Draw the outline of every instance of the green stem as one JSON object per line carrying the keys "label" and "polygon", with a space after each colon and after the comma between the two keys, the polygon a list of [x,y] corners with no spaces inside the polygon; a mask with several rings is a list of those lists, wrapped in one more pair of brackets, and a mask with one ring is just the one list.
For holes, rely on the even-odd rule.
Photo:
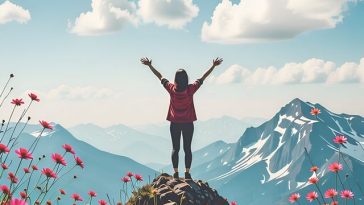
{"label": "green stem", "polygon": [[326,203],[324,197],[321,191],[321,190],[317,184],[315,184],[316,187],[319,192],[322,199],[324,203],[325,205]]}
{"label": "green stem", "polygon": [[8,130],[9,125],[12,117],[14,113],[16,106],[15,104],[12,110],[11,114],[7,123],[7,125],[3,133],[3,135],[1,139],[0,140],[0,144],[4,138],[6,133]]}

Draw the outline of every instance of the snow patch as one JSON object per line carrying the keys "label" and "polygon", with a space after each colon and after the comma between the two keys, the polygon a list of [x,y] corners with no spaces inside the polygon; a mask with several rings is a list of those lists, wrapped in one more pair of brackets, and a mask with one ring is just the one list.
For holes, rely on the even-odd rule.
{"label": "snow patch", "polygon": [[282,128],[278,126],[273,130],[279,132],[282,136],[284,134],[286,129],[284,128]]}
{"label": "snow patch", "polygon": [[279,170],[276,172],[271,172],[268,165],[267,167],[268,168],[266,168],[269,174],[269,178],[267,182],[270,181],[272,181],[274,179],[278,179],[288,175],[289,173],[288,168],[289,170],[290,165],[292,164],[292,160],[291,162],[287,164]]}
{"label": "snow patch", "polygon": [[296,128],[292,128],[292,134],[295,135],[298,131]]}
{"label": "snow patch", "polygon": [[[42,137],[48,136],[54,133],[54,131],[48,131],[50,132],[43,131],[42,135],[41,132],[42,131],[34,131],[36,132],[32,132],[31,135],[35,137]],[[41,133],[41,136],[40,135]]]}
{"label": "snow patch", "polygon": [[220,180],[242,170],[244,170],[261,161],[263,157],[259,154],[258,154],[261,150],[262,148],[269,138],[269,136],[263,139],[262,138],[263,134],[262,133],[258,142],[247,148],[243,148],[243,157],[240,158],[232,168],[231,170],[212,179],[210,180]]}
{"label": "snow patch", "polygon": [[283,182],[283,180],[281,180],[277,182],[276,185],[277,185]]}
{"label": "snow patch", "polygon": [[297,184],[296,188],[299,189],[301,189],[309,185],[309,183],[305,182],[296,182]]}
{"label": "snow patch", "polygon": [[291,189],[290,179],[288,182],[288,190],[292,190]]}
{"label": "snow patch", "polygon": [[265,178],[266,180],[265,175],[261,175],[264,177],[262,178],[264,179],[260,180],[261,184],[264,184],[265,182]]}

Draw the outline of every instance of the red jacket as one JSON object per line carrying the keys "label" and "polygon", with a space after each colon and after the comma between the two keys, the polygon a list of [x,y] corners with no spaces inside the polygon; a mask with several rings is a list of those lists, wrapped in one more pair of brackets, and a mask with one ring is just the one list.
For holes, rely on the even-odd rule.
{"label": "red jacket", "polygon": [[167,79],[163,78],[162,77],[161,82],[170,95],[170,103],[168,111],[167,120],[173,122],[183,123],[196,121],[197,119],[194,106],[193,100],[193,96],[195,92],[199,89],[203,82],[201,79],[197,79],[193,84],[189,84],[187,88],[183,91],[181,92],[177,92],[176,90],[176,86],[172,83],[170,83]]}

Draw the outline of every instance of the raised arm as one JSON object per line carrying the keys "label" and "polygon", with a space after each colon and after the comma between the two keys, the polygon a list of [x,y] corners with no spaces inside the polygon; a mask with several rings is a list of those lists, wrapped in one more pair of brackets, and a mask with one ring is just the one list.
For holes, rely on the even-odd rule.
{"label": "raised arm", "polygon": [[204,74],[200,79],[203,81],[207,78],[214,69],[214,68],[222,63],[223,59],[221,58],[217,58],[213,60],[213,64],[212,65]]}
{"label": "raised arm", "polygon": [[152,60],[147,58],[146,56],[145,58],[141,58],[141,60],[140,60],[142,64],[147,65],[150,69],[157,77],[160,81],[162,77],[162,76],[152,65]]}

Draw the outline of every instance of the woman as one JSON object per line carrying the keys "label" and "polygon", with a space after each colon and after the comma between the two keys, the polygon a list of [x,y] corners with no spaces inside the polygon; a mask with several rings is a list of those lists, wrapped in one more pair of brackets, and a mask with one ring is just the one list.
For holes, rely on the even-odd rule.
{"label": "woman", "polygon": [[217,66],[221,64],[223,60],[219,58],[214,59],[212,65],[201,78],[196,80],[193,84],[188,84],[188,75],[184,69],[177,69],[175,76],[174,83],[171,83],[158,72],[152,65],[152,60],[142,57],[141,62],[149,67],[154,74],[156,75],[170,95],[170,103],[167,117],[166,119],[171,122],[170,125],[170,130],[173,148],[172,153],[172,162],[175,174],[172,176],[177,179],[179,178],[178,165],[180,144],[181,132],[183,137],[183,147],[185,154],[185,179],[191,179],[190,170],[192,159],[191,143],[193,135],[194,127],[193,121],[197,121],[193,100],[193,94],[197,91],[204,81],[213,70]]}

